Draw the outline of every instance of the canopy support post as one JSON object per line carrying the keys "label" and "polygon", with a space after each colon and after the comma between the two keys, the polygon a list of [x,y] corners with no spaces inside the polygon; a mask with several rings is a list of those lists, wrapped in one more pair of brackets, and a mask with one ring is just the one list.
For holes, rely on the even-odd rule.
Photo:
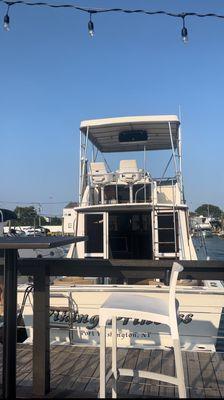
{"label": "canopy support post", "polygon": [[79,198],[79,204],[81,205],[83,193],[84,191],[84,183],[86,172],[86,160],[88,143],[89,129],[89,127],[87,127],[87,130],[84,143],[82,141],[82,133],[80,130],[80,179]]}
{"label": "canopy support post", "polygon": [[[180,181],[181,197],[182,201],[184,202],[183,184],[182,167],[182,133],[181,128],[179,125],[178,132],[178,148],[177,146],[178,151],[179,167],[179,177]],[[181,119],[180,117],[180,121],[181,123]]]}

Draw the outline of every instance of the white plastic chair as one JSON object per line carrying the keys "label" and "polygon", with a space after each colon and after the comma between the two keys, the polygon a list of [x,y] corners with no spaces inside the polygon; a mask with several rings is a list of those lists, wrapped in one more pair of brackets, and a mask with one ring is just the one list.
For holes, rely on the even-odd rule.
{"label": "white plastic chair", "polygon": [[[100,336],[100,398],[105,398],[106,384],[110,377],[113,376],[112,397],[117,398],[117,383],[118,375],[127,376],[133,376],[141,378],[147,378],[170,383],[178,386],[179,397],[186,398],[186,390],[185,386],[184,375],[179,336],[177,320],[178,306],[178,302],[175,298],[175,291],[178,274],[184,269],[181,265],[174,261],[171,273],[170,282],[170,286],[167,301],[154,297],[148,297],[144,295],[129,294],[123,293],[112,293],[101,307],[99,314]],[[142,319],[169,325],[170,329],[171,337],[174,350],[174,355],[176,370],[176,377],[170,376],[163,374],[145,371],[119,368],[117,368],[117,326],[116,322],[118,317],[122,317]],[[106,376],[105,365],[106,339],[106,324],[107,320],[112,318],[112,368]]]}
{"label": "white plastic chair", "polygon": [[94,185],[103,185],[112,181],[113,179],[113,174],[107,172],[104,162],[91,162],[90,165],[90,170],[91,174],[92,182]]}
{"label": "white plastic chair", "polygon": [[117,171],[119,175],[119,180],[128,183],[133,184],[133,183],[138,181],[141,180],[141,173],[137,166],[137,164],[136,160],[121,160],[120,163],[119,170]]}

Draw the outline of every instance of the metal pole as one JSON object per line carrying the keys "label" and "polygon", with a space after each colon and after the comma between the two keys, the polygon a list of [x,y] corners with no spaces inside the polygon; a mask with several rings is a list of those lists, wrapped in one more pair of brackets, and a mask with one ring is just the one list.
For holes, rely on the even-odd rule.
{"label": "metal pole", "polygon": [[41,225],[41,214],[40,216],[41,210],[41,205],[42,204],[38,203],[39,207],[38,210],[39,224],[39,228]]}
{"label": "metal pole", "polygon": [[173,154],[172,154],[166,166],[161,178],[158,184],[160,185],[162,181],[165,176],[167,170],[173,157]]}
{"label": "metal pole", "polygon": [[169,128],[170,137],[172,150],[174,162],[175,171],[177,180],[177,183],[181,192],[182,195],[182,185],[181,187],[182,183],[180,181],[180,174],[178,168],[177,169],[176,157],[173,141],[171,125],[170,122],[168,122]]}
{"label": "metal pole", "polygon": [[92,162],[94,162],[94,145],[92,143]]}
{"label": "metal pole", "polygon": [[[86,164],[87,148],[88,144],[89,128],[90,127],[87,127],[86,138],[85,137],[84,157],[81,156],[81,161],[80,159],[81,167],[81,173],[80,196],[80,204],[81,204],[83,192],[84,181],[84,177]],[[81,146],[81,155],[82,153],[82,144]]]}
{"label": "metal pole", "polygon": [[16,398],[16,354],[17,332],[17,250],[13,249],[5,250],[4,277],[4,325],[3,356],[3,399],[11,399]]}
{"label": "metal pole", "polygon": [[35,396],[43,396],[50,391],[50,349],[49,326],[49,299],[50,295],[49,288],[49,278],[47,268],[47,266],[42,265],[34,275],[34,297],[33,320],[33,391]]}
{"label": "metal pole", "polygon": [[82,133],[80,129],[80,158],[79,163],[80,161],[79,170],[79,206],[81,203],[81,188],[82,172]]}
{"label": "metal pole", "polygon": [[144,175],[145,177],[146,167],[146,146],[144,146]]}
{"label": "metal pole", "polygon": [[180,126],[179,128],[179,144],[178,148],[179,156],[179,168],[180,178],[181,188],[183,184],[182,179],[182,132]]}
{"label": "metal pole", "polygon": [[[180,184],[182,199],[183,201],[183,185],[182,168],[182,133],[181,128],[179,125],[178,134],[178,150],[179,166],[179,174]],[[181,118],[180,121],[181,123]]]}
{"label": "metal pole", "polygon": [[174,164],[176,176],[178,176],[178,172],[176,160],[175,150],[174,147],[172,134],[172,130],[170,122],[168,122],[169,127],[169,131],[171,144],[173,156],[174,162]]}
{"label": "metal pole", "polygon": [[144,202],[146,202],[146,146],[144,146]]}
{"label": "metal pole", "polygon": [[129,193],[130,199],[130,203],[133,203],[133,184],[130,184],[129,187]]}

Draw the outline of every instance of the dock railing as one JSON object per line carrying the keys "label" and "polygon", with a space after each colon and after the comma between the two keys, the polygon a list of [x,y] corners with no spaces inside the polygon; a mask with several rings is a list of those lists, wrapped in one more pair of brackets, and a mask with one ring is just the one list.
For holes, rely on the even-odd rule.
{"label": "dock railing", "polygon": [[[84,285],[64,285],[61,281],[59,286],[55,284],[50,287],[50,305],[49,309],[50,325],[50,344],[65,343],[84,346],[99,346],[99,307],[111,293],[122,293],[142,294],[149,296],[158,296],[165,299],[169,289],[161,283],[156,282],[152,285]],[[180,303],[179,314],[179,326],[182,349],[188,351],[224,352],[224,289],[211,287],[207,290],[193,286],[177,286],[176,296]],[[169,334],[165,326],[153,324],[148,321],[120,319],[118,323],[118,346],[125,347],[145,348],[160,347],[165,348],[169,343]],[[28,335],[28,342],[32,343],[33,321],[33,297],[31,293],[25,305],[23,316]],[[18,305],[22,304],[24,296],[24,285],[18,288]],[[110,329],[109,325],[108,330],[108,343],[109,347]]]}
{"label": "dock railing", "polygon": [[[32,276],[38,273],[42,273],[47,276],[65,276],[94,277],[107,277],[121,279],[134,279],[138,280],[149,279],[165,279],[168,285],[169,273],[172,267],[173,260],[167,260],[117,259],[61,259],[55,258],[51,259],[39,258],[18,258],[18,270],[21,275],[28,275]],[[199,280],[224,280],[224,261],[216,260],[178,260],[185,269],[181,272],[180,279]]]}
{"label": "dock railing", "polygon": [[[52,260],[36,259],[18,259],[18,268],[21,275],[35,275],[37,271],[43,275],[43,279],[50,276],[67,276],[105,278],[110,278],[114,284],[108,285],[86,286],[86,293],[100,292],[121,291],[141,292],[148,291],[159,291],[163,294],[167,291],[166,287],[169,283],[170,272],[173,262],[172,260],[160,260],[156,261],[148,260],[104,260],[97,259],[93,260],[81,259],[56,259]],[[184,308],[180,308],[180,325],[185,326],[192,322],[192,326],[196,323],[195,319],[199,319],[200,331],[194,333],[190,335],[192,340],[196,340],[203,336],[204,343],[216,343],[216,349],[224,352],[224,289],[216,288],[216,282],[222,280],[224,276],[224,261],[199,261],[181,260],[180,262],[184,267],[184,271],[180,274],[180,279],[185,280],[191,280],[194,287],[179,286],[177,292],[185,292],[185,298],[194,296],[201,299],[200,292],[204,297],[207,293],[209,297],[206,304],[192,304],[191,300]],[[77,330],[75,314],[83,314],[84,311],[79,310],[74,313],[74,304],[71,305],[73,310],[67,310],[68,314],[64,316],[68,323],[66,328],[69,332],[69,340],[72,344],[73,331]],[[81,284],[73,288],[60,288],[60,292],[64,293],[65,299],[71,298],[75,299],[76,297],[74,292],[83,291]],[[135,283],[148,279],[160,279],[166,285],[160,285],[157,281],[157,288],[152,286],[147,289],[145,285],[135,285]],[[63,306],[60,314],[60,307],[53,306],[52,300],[48,300],[49,304],[49,313],[55,310],[54,316],[58,323],[63,316]],[[209,290],[201,286],[196,287],[195,281],[204,281],[209,280],[213,282]],[[52,298],[60,287],[55,288],[51,285],[51,290],[47,289],[49,298]],[[210,304],[212,297],[212,293],[219,297],[216,304]],[[210,322],[208,325],[204,322],[212,320],[216,320],[216,328]],[[122,282],[127,283],[131,285],[121,285]],[[58,328],[62,327],[62,323],[59,323]],[[95,310],[93,315],[97,314],[97,310]],[[223,307],[219,306],[223,301]],[[188,350],[192,347],[188,345]],[[68,317],[70,311],[70,319]]]}
{"label": "dock railing", "polygon": [[[50,360],[49,356],[50,346],[50,323],[49,319],[50,307],[50,276],[62,276],[99,277],[109,277],[127,281],[135,279],[141,280],[146,279],[163,279],[168,285],[170,272],[173,262],[172,260],[119,260],[55,259],[23,259],[19,258],[17,263],[17,267],[19,275],[24,275],[33,276],[34,283],[33,306],[33,329],[34,333],[33,342],[33,388],[35,395],[39,396],[44,395],[50,391]],[[200,261],[184,260],[179,262],[184,266],[184,270],[180,275],[180,279],[205,280],[222,280],[224,276],[224,261]],[[2,274],[4,268],[0,268]],[[218,340],[223,339],[219,336]]]}

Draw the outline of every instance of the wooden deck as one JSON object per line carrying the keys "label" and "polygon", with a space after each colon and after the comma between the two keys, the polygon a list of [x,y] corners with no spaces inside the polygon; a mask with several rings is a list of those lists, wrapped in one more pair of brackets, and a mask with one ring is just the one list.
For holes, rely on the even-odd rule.
{"label": "wooden deck", "polygon": [[[99,348],[81,347],[59,345],[57,346],[51,346],[51,391],[46,398],[60,398],[89,397],[96,398],[99,388]],[[189,398],[205,398],[209,397],[218,398],[224,397],[224,353],[187,352],[183,352],[183,356],[186,384]],[[174,360],[172,351],[128,349],[118,349],[118,362],[120,367],[132,368],[136,368],[171,374],[174,374]],[[118,389],[120,397],[165,397],[171,398],[178,397],[177,390],[174,386],[166,383],[142,379],[138,380],[134,378],[124,377],[120,377]],[[27,345],[19,344],[17,348],[17,396],[22,398],[32,398],[32,345]],[[109,368],[111,360],[111,351],[107,348],[107,368]],[[108,397],[111,396],[110,388],[111,386],[111,381],[108,382]],[[2,345],[0,348],[0,356],[2,360]],[[2,369],[0,365],[0,376]]]}

